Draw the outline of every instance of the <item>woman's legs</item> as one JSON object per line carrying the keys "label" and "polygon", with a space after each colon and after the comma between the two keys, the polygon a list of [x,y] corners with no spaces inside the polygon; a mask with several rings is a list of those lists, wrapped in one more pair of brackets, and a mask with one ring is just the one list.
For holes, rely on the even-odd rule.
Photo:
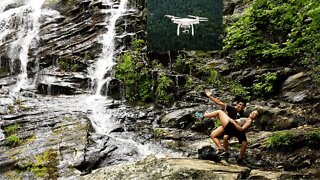
{"label": "woman's legs", "polygon": [[218,117],[220,121],[223,128],[225,128],[228,123],[230,118],[225,112],[221,110],[216,110],[218,111],[214,111],[211,113],[205,114],[204,117],[207,118]]}
{"label": "woman's legs", "polygon": [[216,145],[218,149],[222,150],[223,148],[221,145],[219,138],[222,134],[223,136],[224,130],[225,129],[221,126],[220,126],[214,130],[210,135],[211,139],[213,140]]}

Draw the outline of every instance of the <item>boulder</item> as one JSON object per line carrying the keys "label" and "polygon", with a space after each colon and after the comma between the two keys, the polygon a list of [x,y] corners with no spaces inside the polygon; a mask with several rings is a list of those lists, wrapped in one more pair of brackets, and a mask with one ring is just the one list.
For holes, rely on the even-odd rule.
{"label": "boulder", "polygon": [[186,128],[190,127],[193,123],[195,119],[193,118],[192,117],[192,113],[196,111],[196,109],[192,108],[187,108],[183,109],[179,109],[171,112],[165,115],[161,120],[161,124],[163,127],[180,128]]}
{"label": "boulder", "polygon": [[217,164],[211,161],[206,160],[202,160],[187,158],[157,158],[154,156],[149,156],[144,159],[140,161],[132,163],[127,163],[120,165],[112,166],[100,169],[94,171],[90,174],[79,178],[83,180],[96,179],[96,180],[103,179],[115,180],[122,179],[133,179],[147,180],[167,179],[165,180],[174,179],[201,179],[206,180],[213,179],[239,179],[247,177],[250,173],[250,169],[246,167],[236,166],[230,166],[221,164]]}
{"label": "boulder", "polygon": [[283,84],[281,89],[282,95],[287,101],[295,103],[307,102],[314,101],[314,102],[319,101],[320,97],[320,93],[319,88],[313,87],[315,86],[310,76],[304,72],[300,72],[287,78]]}

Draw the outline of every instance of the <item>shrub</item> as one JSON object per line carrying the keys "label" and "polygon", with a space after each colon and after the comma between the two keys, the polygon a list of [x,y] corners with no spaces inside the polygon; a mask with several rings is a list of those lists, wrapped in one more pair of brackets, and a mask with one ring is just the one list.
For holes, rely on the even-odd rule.
{"label": "shrub", "polygon": [[156,92],[157,101],[161,103],[171,103],[173,100],[173,96],[170,91],[169,92],[171,86],[173,85],[173,81],[170,78],[166,77],[164,73],[160,73],[158,76],[157,81],[158,82]]}
{"label": "shrub", "polygon": [[134,40],[133,38],[131,42],[131,46],[133,50],[134,51],[141,51],[143,46],[145,43],[146,42],[142,39],[140,39],[134,38]]}
{"label": "shrub", "polygon": [[220,81],[221,78],[219,72],[215,70],[211,70],[210,73],[209,77],[208,78],[208,84],[209,82],[212,86],[219,87],[221,83],[221,79]]}
{"label": "shrub", "polygon": [[231,25],[227,25],[226,32],[226,38],[224,38],[224,53],[230,53],[234,57],[229,60],[233,60],[236,66],[240,68],[254,64],[258,65],[275,66],[282,66],[290,64],[296,64],[305,66],[312,68],[319,63],[318,59],[320,50],[320,35],[319,31],[320,27],[320,2],[316,0],[292,0],[288,1],[268,0],[255,0],[249,8],[245,11],[243,16],[235,20]]}
{"label": "shrub", "polygon": [[293,145],[293,141],[294,135],[292,133],[288,132],[284,132],[278,131],[280,132],[275,132],[267,141],[267,147],[270,148],[274,149],[289,148]]}
{"label": "shrub", "polygon": [[253,93],[256,95],[263,97],[267,97],[271,95],[274,91],[274,86],[277,79],[277,74],[273,72],[270,72],[266,73],[256,77],[255,81],[254,79],[253,89]]}
{"label": "shrub", "polygon": [[178,55],[174,65],[175,65],[174,69],[177,73],[184,74],[191,74],[192,72],[192,68],[190,60],[189,61],[184,53]]}
{"label": "shrub", "polygon": [[230,84],[230,89],[231,93],[235,95],[235,96],[239,96],[243,98],[244,99],[248,100],[247,93],[248,95],[248,93],[245,87],[240,84],[235,82],[235,83]]}
{"label": "shrub", "polygon": [[195,86],[192,76],[188,76],[188,77],[184,86],[184,89],[189,90],[193,89]]}
{"label": "shrub", "polygon": [[79,69],[79,65],[75,63],[71,63],[70,61],[67,61],[63,59],[59,59],[61,60],[58,60],[58,64],[59,66],[62,70],[75,72]]}
{"label": "shrub", "polygon": [[132,54],[128,53],[126,53],[118,57],[117,62],[115,74],[115,77],[123,81],[124,85],[124,94],[126,99],[130,102],[142,101],[143,102],[150,100],[152,96],[152,85],[153,83],[151,75],[148,69],[145,65],[145,64],[138,62],[138,60],[133,58]]}

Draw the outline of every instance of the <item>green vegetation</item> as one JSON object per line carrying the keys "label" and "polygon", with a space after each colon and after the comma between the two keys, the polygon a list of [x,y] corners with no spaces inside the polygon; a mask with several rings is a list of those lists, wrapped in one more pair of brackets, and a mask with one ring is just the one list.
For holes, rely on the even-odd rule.
{"label": "green vegetation", "polygon": [[17,137],[18,127],[19,129],[19,124],[13,124],[15,125],[10,125],[4,128],[4,131],[7,137],[6,139],[9,144],[13,147],[14,147],[18,146],[22,144],[22,141],[18,135]]}
{"label": "green vegetation", "polygon": [[188,60],[187,60],[185,55],[181,54],[179,54],[175,62],[175,68],[174,68],[177,73],[184,74],[190,74],[191,69],[190,65],[191,67],[191,62]]}
{"label": "green vegetation", "polygon": [[12,124],[14,125],[10,125],[4,128],[5,133],[9,135],[14,134],[16,134],[19,127],[20,127],[19,124]]}
{"label": "green vegetation", "polygon": [[248,100],[249,100],[249,97],[247,96],[248,94],[248,92],[245,87],[238,83],[234,82],[235,83],[231,83],[230,86],[230,92],[236,96],[242,97],[243,99]]}
{"label": "green vegetation", "polygon": [[208,83],[215,87],[219,87],[221,85],[221,81],[222,77],[220,76],[219,72],[215,70],[211,70],[210,73],[210,74],[207,81],[208,81]]}
{"label": "green vegetation", "polygon": [[[133,39],[132,45],[136,52],[128,52],[121,55],[117,58],[117,64],[115,68],[115,77],[122,81],[124,85],[124,95],[126,99],[130,102],[141,102],[146,103],[151,102],[155,102],[163,104],[168,104],[172,103],[174,99],[171,89],[173,85],[173,80],[166,75],[166,71],[161,64],[154,61],[151,65],[146,63],[146,57],[140,52],[142,48],[144,42],[143,40]],[[151,69],[155,69],[157,71],[152,72]]]}
{"label": "green vegetation", "polygon": [[276,83],[277,78],[277,74],[273,72],[270,72],[266,73],[256,77],[256,78],[254,81],[253,88],[253,92],[255,95],[259,95],[261,97],[266,97],[273,93],[274,91],[275,81]]}
{"label": "green vegetation", "polygon": [[164,73],[160,73],[158,76],[157,81],[158,82],[155,94],[156,94],[157,101],[161,103],[165,103],[172,102],[173,100],[173,95],[171,91],[170,93],[170,88],[173,84],[173,81],[167,77]]}
{"label": "green vegetation", "polygon": [[22,180],[23,171],[17,169],[13,169],[13,170],[6,171],[4,174],[9,180]]}
{"label": "green vegetation", "polygon": [[238,68],[242,68],[246,66],[258,65],[273,66],[282,66],[291,65],[312,68],[320,65],[318,59],[320,51],[320,31],[320,2],[317,0],[292,0],[288,1],[266,0],[255,0],[250,8],[246,10],[243,16],[238,19],[234,19],[233,23],[227,26],[226,30],[227,34],[224,40],[224,53],[231,53],[233,58],[231,60]]}
{"label": "green vegetation", "polygon": [[10,105],[8,106],[9,114],[13,114],[15,111],[15,106],[14,105]]}
{"label": "green vegetation", "polygon": [[7,140],[12,147],[14,147],[18,146],[22,144],[22,140],[19,138],[21,137],[19,137],[15,134],[13,134],[7,137]]}
{"label": "green vegetation", "polygon": [[135,51],[141,52],[142,48],[145,43],[146,42],[142,39],[140,39],[134,38],[134,40],[133,38],[131,42],[131,46],[134,52]]}
{"label": "green vegetation", "polygon": [[30,107],[25,105],[19,105],[19,110],[23,111],[27,111],[33,108]]}
{"label": "green vegetation", "polygon": [[275,132],[267,141],[267,147],[269,148],[276,149],[285,148],[289,148],[293,145],[293,141],[294,135],[292,133],[283,131],[277,131],[279,132]]}
{"label": "green vegetation", "polygon": [[[310,130],[312,131],[308,131],[305,133],[296,133],[294,134],[290,132],[286,131],[280,131],[276,132],[268,139],[266,143],[266,147],[271,149],[286,150],[294,148],[299,148],[303,146],[306,146],[314,148],[320,148],[318,147],[318,143],[320,140],[320,131],[318,130]],[[297,145],[298,142],[301,145]]]}
{"label": "green vegetation", "polygon": [[117,62],[116,68],[116,72],[115,77],[123,81],[125,89],[124,92],[125,97],[128,101],[133,102],[141,101],[144,102],[149,102],[152,97],[151,86],[152,88],[152,81],[153,81],[150,73],[144,63],[140,62],[139,63],[139,59],[134,59],[132,54],[128,53],[126,53],[118,57]]}
{"label": "green vegetation", "polygon": [[167,134],[167,131],[165,129],[161,128],[157,128],[153,130],[155,131],[153,133],[156,138],[160,138]]}
{"label": "green vegetation", "polygon": [[220,126],[221,126],[221,121],[218,119],[212,119],[212,121],[213,121],[216,128]]}
{"label": "green vegetation", "polygon": [[39,154],[35,157],[35,161],[33,162],[30,161],[25,164],[24,167],[35,174],[37,177],[44,178],[57,179],[58,175],[58,168],[57,170],[58,163],[57,156],[57,152],[54,151],[50,149],[41,154]]}
{"label": "green vegetation", "polygon": [[307,132],[306,136],[307,144],[307,145],[317,147],[319,147],[318,144],[320,141],[320,132],[319,130],[317,131],[311,131]]}
{"label": "green vegetation", "polygon": [[75,63],[71,63],[70,61],[67,61],[63,59],[59,59],[61,60],[58,60],[58,64],[59,66],[62,70],[74,72],[78,71],[79,67],[79,65]]}
{"label": "green vegetation", "polygon": [[196,56],[196,57],[203,58],[210,58],[211,56],[210,52],[206,51],[202,51],[198,50],[196,51],[194,51]]}
{"label": "green vegetation", "polygon": [[21,105],[21,100],[19,99],[15,99],[15,105]]}
{"label": "green vegetation", "polygon": [[187,81],[186,79],[186,84],[184,85],[184,89],[189,90],[193,89],[195,86],[194,81],[192,77],[193,76],[188,76]]}
{"label": "green vegetation", "polygon": [[92,58],[89,52],[86,52],[84,55],[83,59],[86,61],[93,59]]}

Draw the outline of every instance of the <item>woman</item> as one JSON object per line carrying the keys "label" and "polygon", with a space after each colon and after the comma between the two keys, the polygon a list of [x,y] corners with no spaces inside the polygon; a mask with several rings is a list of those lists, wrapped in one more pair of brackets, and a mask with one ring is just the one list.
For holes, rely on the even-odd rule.
{"label": "woman", "polygon": [[[229,139],[232,137],[236,137],[241,145],[240,153],[238,161],[241,161],[247,147],[247,139],[245,133],[246,129],[248,129],[251,125],[254,120],[257,119],[261,112],[259,110],[255,110],[250,113],[249,117],[245,118],[241,118],[236,120],[231,119],[225,112],[221,110],[218,110],[208,114],[203,115],[205,116],[203,117],[210,118],[214,117],[219,118],[219,119],[221,123],[221,126],[216,129],[212,132],[210,136],[211,138],[217,146],[219,151],[223,151],[223,147],[222,149],[219,139],[219,137],[224,134],[228,135]],[[226,141],[224,138],[224,145],[226,153],[228,154],[228,138]]]}

